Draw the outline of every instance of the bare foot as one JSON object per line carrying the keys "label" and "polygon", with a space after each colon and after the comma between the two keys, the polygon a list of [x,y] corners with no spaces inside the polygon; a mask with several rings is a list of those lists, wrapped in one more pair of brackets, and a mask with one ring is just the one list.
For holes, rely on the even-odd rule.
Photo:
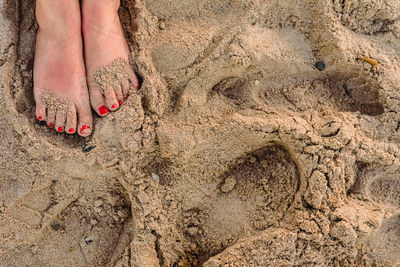
{"label": "bare foot", "polygon": [[137,90],[139,84],[136,76],[129,65],[129,50],[119,18],[118,13],[118,9],[120,4],[120,0],[82,0],[82,24],[85,48],[85,57],[91,104],[93,108],[100,116],[104,116],[108,114],[110,110],[115,111],[120,107],[129,94],[130,81]]}
{"label": "bare foot", "polygon": [[46,121],[49,127],[55,127],[56,131],[71,134],[78,132],[79,135],[86,136],[90,135],[92,131],[92,115],[90,107],[88,90],[86,84],[86,78],[82,44],[80,8],[78,0],[36,0],[36,15],[39,26],[36,42],[34,69],[34,93],[36,104],[36,115],[39,120]]}

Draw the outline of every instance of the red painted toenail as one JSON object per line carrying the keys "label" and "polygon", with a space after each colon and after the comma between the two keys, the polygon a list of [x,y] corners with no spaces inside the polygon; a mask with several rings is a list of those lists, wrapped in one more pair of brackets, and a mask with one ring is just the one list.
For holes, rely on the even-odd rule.
{"label": "red painted toenail", "polygon": [[38,119],[41,120],[44,118],[42,116],[38,116]]}
{"label": "red painted toenail", "polygon": [[49,123],[48,127],[49,126],[51,128],[53,128],[53,123]]}
{"label": "red painted toenail", "polygon": [[83,125],[80,130],[80,132],[82,135],[84,131],[91,128],[90,126],[84,125]]}
{"label": "red painted toenail", "polygon": [[99,111],[101,115],[105,115],[105,114],[109,113],[109,111],[106,107],[105,105],[104,105],[100,107],[99,110]]}
{"label": "red painted toenail", "polygon": [[74,131],[73,127],[72,129],[71,127],[69,130],[69,133],[73,133]]}
{"label": "red painted toenail", "polygon": [[122,102],[124,101],[120,100],[118,102],[120,106],[124,103]]}
{"label": "red painted toenail", "polygon": [[63,128],[62,127],[58,127],[57,131],[60,132],[64,131],[63,130]]}
{"label": "red painted toenail", "polygon": [[86,130],[89,130],[90,128],[90,126],[85,125],[84,124],[79,132],[80,134],[84,134],[85,129]]}
{"label": "red painted toenail", "polygon": [[113,104],[111,108],[114,109],[118,106],[114,104],[114,106]]}

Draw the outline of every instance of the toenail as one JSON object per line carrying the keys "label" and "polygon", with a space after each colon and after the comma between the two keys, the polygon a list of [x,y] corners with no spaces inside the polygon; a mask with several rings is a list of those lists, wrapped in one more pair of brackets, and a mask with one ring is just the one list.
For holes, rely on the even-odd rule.
{"label": "toenail", "polygon": [[42,120],[44,118],[42,116],[38,116],[38,120]]}
{"label": "toenail", "polygon": [[118,102],[120,106],[124,103],[122,102],[124,101],[120,100]]}
{"label": "toenail", "polygon": [[113,109],[117,108],[117,105],[116,104],[112,105],[111,109],[112,108]]}
{"label": "toenail", "polygon": [[60,132],[64,131],[63,130],[63,128],[62,127],[58,127],[57,131]]}
{"label": "toenail", "polygon": [[51,128],[53,128],[53,123],[49,123],[48,127],[49,126]]}
{"label": "toenail", "polygon": [[74,131],[73,127],[72,129],[71,127],[69,130],[69,133],[73,133]]}
{"label": "toenail", "polygon": [[85,125],[83,125],[80,130],[80,133],[83,134],[85,130],[88,130],[92,127]]}
{"label": "toenail", "polygon": [[100,107],[99,110],[99,111],[101,115],[105,115],[105,114],[109,113],[109,111],[106,107],[105,105],[104,105]]}

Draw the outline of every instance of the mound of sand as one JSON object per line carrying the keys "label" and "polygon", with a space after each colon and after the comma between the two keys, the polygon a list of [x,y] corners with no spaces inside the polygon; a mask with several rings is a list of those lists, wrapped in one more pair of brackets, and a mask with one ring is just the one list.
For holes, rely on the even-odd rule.
{"label": "mound of sand", "polygon": [[[143,80],[140,94],[132,97],[121,110],[104,118],[96,118],[94,135],[86,139],[57,134],[35,119],[32,86],[33,46],[37,27],[34,17],[34,0],[2,0],[0,21],[0,160],[0,266],[289,266],[293,265],[338,266],[398,266],[400,261],[400,3],[396,0],[271,0],[267,1],[249,0],[195,0],[179,1],[123,0],[120,13],[132,53],[132,66]],[[374,66],[358,59],[359,55],[375,59],[379,64]]]}

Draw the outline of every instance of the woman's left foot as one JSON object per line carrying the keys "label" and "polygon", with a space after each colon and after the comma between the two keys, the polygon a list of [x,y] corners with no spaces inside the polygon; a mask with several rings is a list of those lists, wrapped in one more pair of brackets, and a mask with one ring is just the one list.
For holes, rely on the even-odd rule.
{"label": "woman's left foot", "polygon": [[82,0],[82,27],[84,39],[85,57],[90,98],[92,108],[101,116],[105,116],[111,111],[117,110],[123,103],[129,94],[130,82],[137,91],[139,85],[138,80],[135,74],[132,70],[129,64],[129,50],[121,24],[118,13],[118,9],[120,4],[120,0]]}

